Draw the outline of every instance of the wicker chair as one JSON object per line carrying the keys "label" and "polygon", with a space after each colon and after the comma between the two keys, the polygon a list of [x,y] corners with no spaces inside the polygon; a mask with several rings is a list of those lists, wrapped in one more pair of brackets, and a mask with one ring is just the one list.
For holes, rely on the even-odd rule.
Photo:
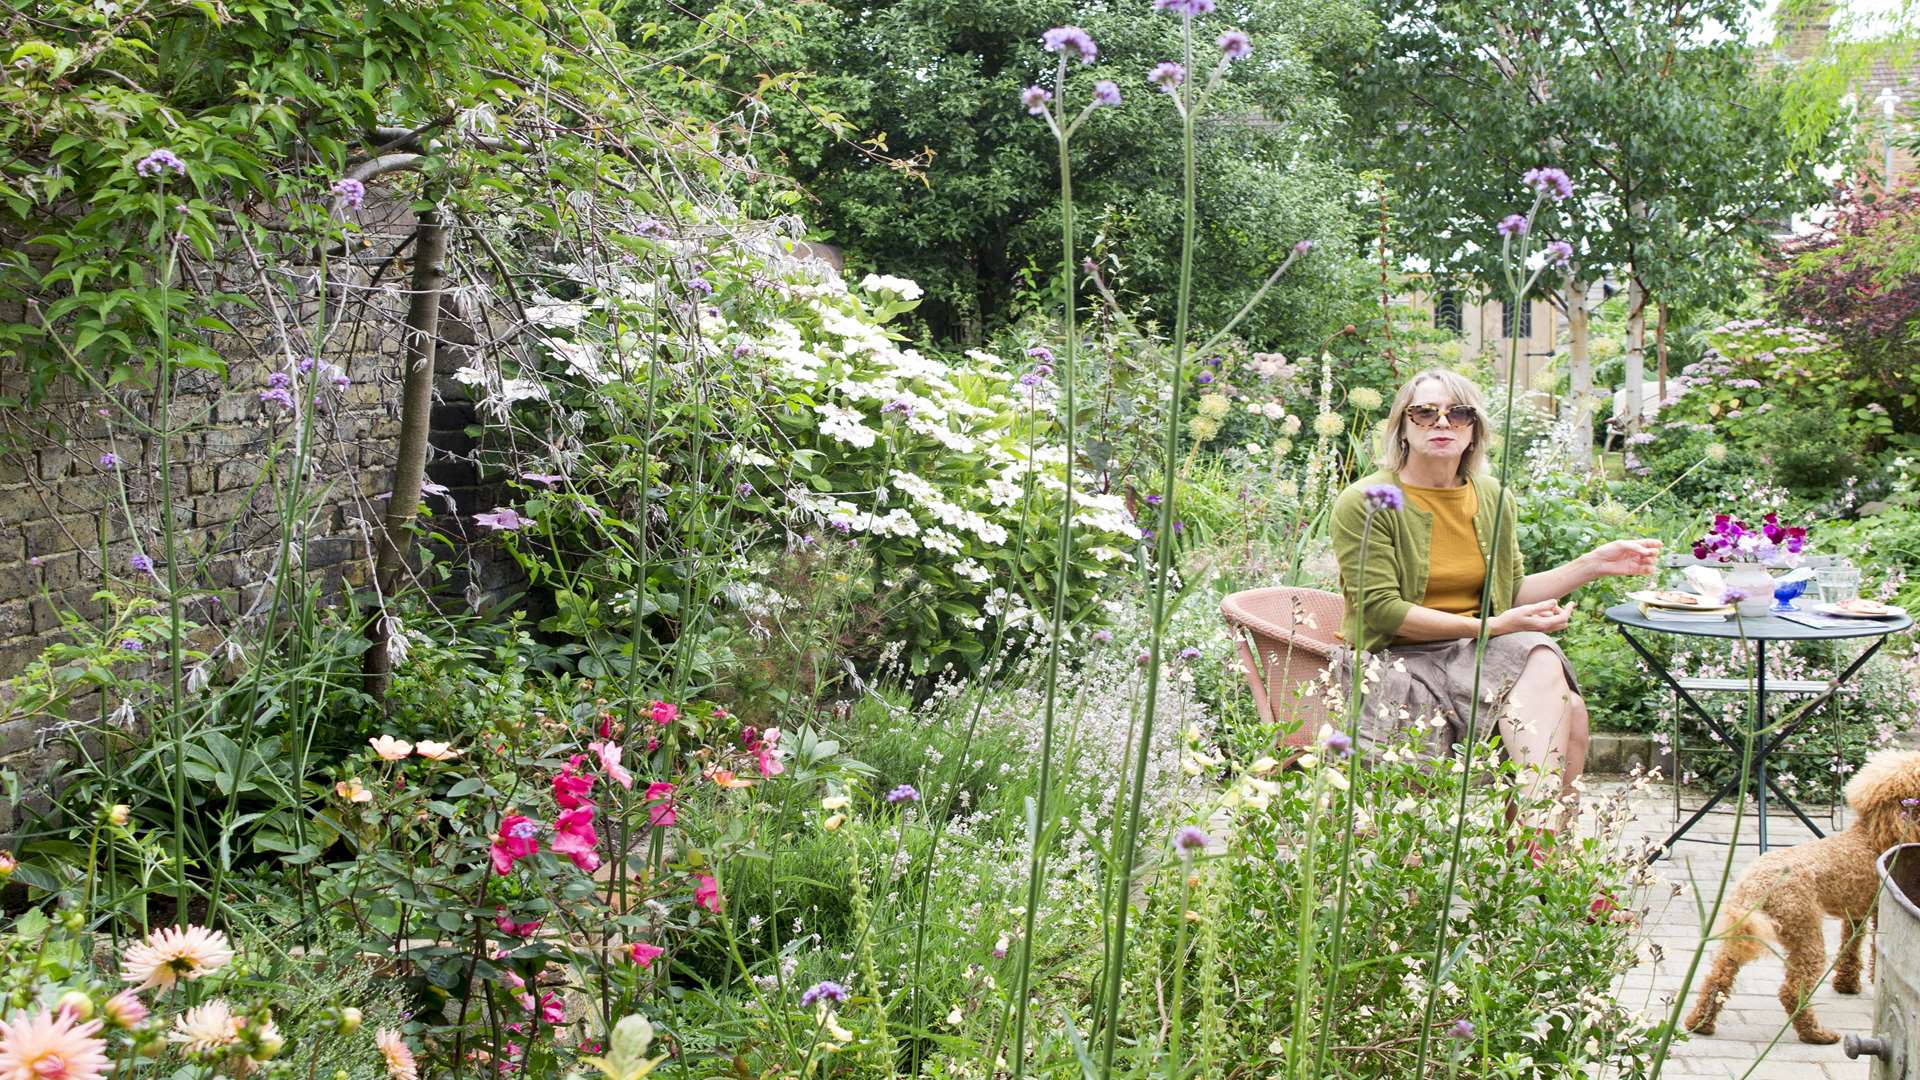
{"label": "wicker chair", "polygon": [[1242,664],[1262,719],[1269,724],[1299,724],[1284,740],[1287,746],[1307,746],[1329,715],[1323,694],[1302,694],[1303,685],[1323,676],[1331,666],[1336,650],[1343,646],[1339,633],[1345,612],[1341,596],[1314,588],[1272,587],[1231,593],[1221,604],[1222,614],[1235,632]]}

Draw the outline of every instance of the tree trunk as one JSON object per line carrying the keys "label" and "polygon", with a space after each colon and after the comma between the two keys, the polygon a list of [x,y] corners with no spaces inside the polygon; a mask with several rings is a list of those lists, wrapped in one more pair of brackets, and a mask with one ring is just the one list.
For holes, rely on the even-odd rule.
{"label": "tree trunk", "polygon": [[[446,224],[439,211],[431,206],[420,212],[405,336],[405,364],[394,484],[377,542],[376,582],[383,612],[372,619],[367,629],[370,645],[364,658],[365,688],[376,700],[383,700],[391,668],[390,639],[391,625],[383,609],[403,583],[421,497],[428,447],[438,323],[445,282]],[[429,189],[426,201],[434,203],[436,193]]]}
{"label": "tree trunk", "polygon": [[1667,401],[1668,356],[1667,332],[1669,317],[1669,305],[1664,301],[1660,301],[1657,306],[1655,339],[1656,343],[1658,398],[1659,407],[1664,408]]}
{"label": "tree trunk", "polygon": [[1621,421],[1623,435],[1639,431],[1642,420],[1646,335],[1645,307],[1647,300],[1647,293],[1636,269],[1630,282],[1627,327],[1627,343],[1624,355],[1625,369],[1623,378],[1625,394],[1624,415]]}
{"label": "tree trunk", "polygon": [[1586,307],[1586,286],[1573,280],[1569,274],[1562,288],[1569,329],[1569,393],[1573,439],[1572,448],[1575,462],[1586,467],[1592,464],[1592,436],[1593,374],[1590,353],[1590,313]]}

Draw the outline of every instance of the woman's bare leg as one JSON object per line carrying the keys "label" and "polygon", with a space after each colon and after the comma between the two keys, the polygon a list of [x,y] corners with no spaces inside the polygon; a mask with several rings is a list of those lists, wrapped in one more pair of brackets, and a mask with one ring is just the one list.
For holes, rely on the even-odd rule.
{"label": "woman's bare leg", "polygon": [[[1558,795],[1569,793],[1573,779],[1584,768],[1587,748],[1586,712],[1582,701],[1570,688],[1558,658],[1551,649],[1540,647],[1533,649],[1497,723],[1508,756],[1522,769],[1522,787],[1531,802],[1549,777],[1558,776]],[[1529,822],[1539,828],[1547,823]]]}

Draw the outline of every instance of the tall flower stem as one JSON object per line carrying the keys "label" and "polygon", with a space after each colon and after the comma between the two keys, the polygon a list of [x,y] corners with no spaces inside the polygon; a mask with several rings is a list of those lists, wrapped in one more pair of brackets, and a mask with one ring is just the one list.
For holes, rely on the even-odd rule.
{"label": "tall flower stem", "polygon": [[[1755,734],[1765,719],[1759,712],[1750,675],[1748,689],[1750,719],[1745,728],[1740,777],[1735,802],[1735,817],[1713,903],[1705,918],[1700,939],[1694,950],[1682,983],[1675,993],[1672,1007],[1653,1058],[1653,1068],[1648,1080],[1659,1080],[1685,1005],[1708,944],[1713,935],[1733,871],[1734,856],[1737,851],[1748,791]],[[1734,619],[1740,635],[1741,651],[1749,661],[1747,669],[1753,671],[1751,646],[1744,632],[1744,618],[1735,610]]]}
{"label": "tall flower stem", "polygon": [[1065,471],[1049,638],[1038,782],[1034,799],[1026,900],[1022,914],[1021,954],[1014,980],[1015,1012],[1012,1067],[1015,1080],[1024,1076],[1030,977],[1046,861],[1044,848],[1051,831],[1048,819],[1057,710],[1058,680],[1065,631],[1068,584],[1073,548],[1073,502],[1077,424],[1075,391],[1077,338],[1076,283],[1069,135],[1064,123],[1067,53],[1063,50],[1057,67],[1054,127],[1060,178],[1064,344],[1059,372],[1064,417]]}
{"label": "tall flower stem", "polygon": [[[1471,789],[1485,655],[1495,597],[1483,587],[1475,643],[1471,703],[1463,739],[1464,773],[1451,831],[1445,886],[1435,916],[1435,947],[1427,975],[1429,985],[1422,1016],[1414,1076],[1423,1078],[1431,1046],[1432,1029],[1446,955],[1450,911],[1457,886],[1465,822]],[[1486,559],[1486,583],[1493,583],[1492,568],[1503,546],[1505,530],[1515,527],[1506,514],[1513,442],[1511,435],[1519,346],[1520,306],[1539,275],[1538,270],[1521,285],[1513,269],[1512,234],[1508,234],[1503,245],[1503,260],[1513,301],[1513,331],[1509,337],[1499,479],[1500,497],[1496,505]],[[1545,197],[1537,195],[1522,227],[1518,265],[1524,267],[1531,246],[1526,239]]]}
{"label": "tall flower stem", "polygon": [[[1124,821],[1119,830],[1120,891],[1116,897],[1112,948],[1104,979],[1105,1000],[1099,1014],[1104,1023],[1099,1075],[1104,1080],[1112,1078],[1119,1026],[1119,1003],[1127,950],[1127,924],[1130,907],[1129,891],[1135,857],[1162,670],[1173,534],[1180,424],[1185,388],[1184,365],[1189,327],[1195,220],[1195,135],[1192,82],[1184,84],[1189,103],[1181,110],[1183,167],[1181,252],[1170,368],[1170,391],[1164,435],[1161,501],[1155,536],[1155,579],[1150,605],[1150,647],[1138,747]],[[1186,71],[1192,71],[1192,28],[1190,16],[1183,19],[1183,56]]]}
{"label": "tall flower stem", "polygon": [[[1345,928],[1351,884],[1351,867],[1356,809],[1360,799],[1364,770],[1351,767],[1340,855],[1333,937],[1328,954],[1328,972],[1323,1011],[1329,1018],[1338,1007],[1346,945]],[[1350,748],[1357,753],[1359,748],[1359,721],[1363,707],[1364,676],[1358,653],[1353,658],[1347,703],[1346,732]],[[1324,1016],[1320,1026],[1313,1066],[1308,1075],[1322,1076],[1333,1026]],[[1356,580],[1365,581],[1372,522],[1377,510],[1370,500],[1361,541]]]}

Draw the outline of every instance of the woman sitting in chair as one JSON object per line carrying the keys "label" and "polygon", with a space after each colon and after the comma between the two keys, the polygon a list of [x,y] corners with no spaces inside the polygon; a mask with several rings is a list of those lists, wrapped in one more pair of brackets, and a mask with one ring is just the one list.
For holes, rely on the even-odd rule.
{"label": "woman sitting in chair", "polygon": [[[1466,740],[1469,715],[1476,717],[1475,740],[1485,739],[1497,727],[1508,756],[1535,775],[1530,790],[1551,773],[1561,773],[1563,795],[1584,769],[1588,740],[1588,715],[1571,667],[1550,635],[1566,627],[1570,612],[1558,599],[1598,577],[1654,573],[1661,543],[1650,539],[1613,541],[1560,567],[1528,575],[1523,572],[1514,501],[1485,470],[1489,436],[1482,392],[1464,377],[1434,369],[1416,375],[1397,393],[1383,427],[1382,468],[1341,492],[1333,506],[1331,528],[1345,603],[1344,636],[1349,645],[1380,659],[1379,680],[1368,690],[1360,724],[1362,746],[1393,738],[1403,728],[1442,717],[1445,728],[1425,727],[1435,753]],[[1473,711],[1474,655],[1483,597],[1491,601],[1479,710]],[[1404,495],[1404,509],[1368,512],[1365,491],[1379,485],[1395,485]],[[1504,501],[1505,507],[1495,540],[1495,514]],[[1362,535],[1368,531],[1364,571],[1361,565]]]}

